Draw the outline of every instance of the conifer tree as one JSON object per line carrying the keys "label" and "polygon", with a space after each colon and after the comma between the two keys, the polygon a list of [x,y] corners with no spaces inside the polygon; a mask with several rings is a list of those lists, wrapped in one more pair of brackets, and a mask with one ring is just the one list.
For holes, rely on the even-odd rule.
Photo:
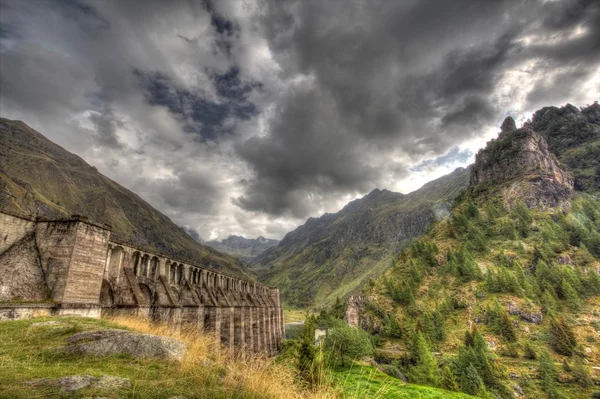
{"label": "conifer tree", "polygon": [[568,305],[572,310],[576,311],[580,309],[581,304],[579,296],[577,292],[573,287],[567,280],[563,278],[561,284],[561,290],[563,298],[567,301]]}
{"label": "conifer tree", "polygon": [[549,399],[557,399],[562,398],[557,389],[555,380],[557,375],[557,371],[551,358],[546,351],[542,351],[538,356],[539,360],[539,364],[538,368],[541,381],[542,379],[542,389]]}
{"label": "conifer tree", "polygon": [[551,337],[550,344],[557,353],[567,356],[572,356],[575,351],[577,343],[576,338],[571,328],[563,316],[550,319],[550,333]]}
{"label": "conifer tree", "polygon": [[413,342],[411,348],[411,355],[414,365],[410,370],[411,381],[415,383],[435,386],[438,382],[438,368],[436,360],[432,353],[428,344],[421,331],[417,331],[413,339]]}
{"label": "conifer tree", "polygon": [[441,378],[440,385],[444,388],[451,391],[459,391],[460,389],[456,376],[448,365],[444,365],[441,370]]}
{"label": "conifer tree", "polygon": [[480,396],[485,396],[486,392],[485,385],[481,377],[474,366],[471,364],[469,364],[461,376],[460,382],[461,390],[466,393],[471,395]]}

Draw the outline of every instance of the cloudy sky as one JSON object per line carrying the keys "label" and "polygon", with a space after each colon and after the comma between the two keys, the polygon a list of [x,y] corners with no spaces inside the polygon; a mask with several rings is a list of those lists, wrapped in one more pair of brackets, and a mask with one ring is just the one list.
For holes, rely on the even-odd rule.
{"label": "cloudy sky", "polygon": [[471,162],[474,152],[497,133],[504,116],[511,114],[520,124],[542,105],[587,105],[600,98],[600,0],[535,1],[427,0],[282,0],[168,1],[0,0],[0,116],[20,119],[141,196],[180,225],[196,230],[204,239],[223,238],[231,234],[279,238],[309,217],[339,210],[345,203],[378,187],[406,193],[439,176]]}

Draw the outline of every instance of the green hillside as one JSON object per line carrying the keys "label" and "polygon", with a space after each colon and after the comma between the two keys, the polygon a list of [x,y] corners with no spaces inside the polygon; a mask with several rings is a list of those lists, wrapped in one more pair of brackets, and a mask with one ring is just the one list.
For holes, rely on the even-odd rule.
{"label": "green hillside", "polygon": [[306,223],[286,235],[279,245],[269,249],[257,257],[251,266],[261,280],[280,288],[285,303],[299,307],[320,306],[334,302],[337,297],[342,298],[361,288],[371,279],[379,275],[390,266],[394,256],[414,238],[423,234],[432,222],[447,216],[451,202],[468,184],[469,172],[461,168],[448,175],[427,184],[420,189],[407,195],[376,189],[364,197],[351,202],[337,213],[309,219]]}
{"label": "green hillside", "polygon": [[88,217],[93,222],[110,225],[115,238],[133,245],[227,273],[242,276],[249,276],[246,265],[238,259],[199,244],[166,216],[159,212],[137,195],[104,176],[82,159],[52,142],[22,122],[0,118],[0,211],[30,217],[40,216],[54,218],[67,217],[74,214]]}
{"label": "green hillside", "polygon": [[[600,382],[600,201],[597,194],[598,172],[600,158],[587,158],[583,156],[597,147],[600,132],[596,116],[600,115],[600,107],[595,104],[583,110],[574,110],[569,106],[538,111],[524,129],[541,126],[540,115],[554,122],[546,123],[553,128],[537,132],[548,139],[548,146],[554,155],[513,146],[525,134],[523,129],[505,133],[478,154],[473,170],[495,180],[472,185],[457,201],[449,218],[432,225],[428,232],[400,254],[394,265],[366,290],[370,298],[363,315],[362,326],[380,339],[380,360],[393,363],[413,380],[485,397],[505,397],[590,398]],[[556,157],[564,169],[575,177],[575,192],[555,189],[564,173],[554,169]],[[510,170],[495,168],[506,156],[533,161],[512,162],[524,172],[517,176]],[[538,195],[538,204],[557,203],[556,207],[528,206],[514,193],[523,193]],[[583,133],[571,128],[573,121],[582,121]],[[498,180],[503,172],[508,176],[505,181]],[[427,354],[432,351],[440,353],[434,358]]]}

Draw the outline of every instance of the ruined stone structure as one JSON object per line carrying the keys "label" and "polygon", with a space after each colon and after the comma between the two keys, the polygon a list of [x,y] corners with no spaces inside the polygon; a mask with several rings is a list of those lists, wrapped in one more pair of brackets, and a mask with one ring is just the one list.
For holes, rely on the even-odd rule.
{"label": "ruined stone structure", "polygon": [[232,277],[168,257],[138,249],[111,239],[111,232],[107,227],[94,224],[81,217],[59,220],[28,219],[0,213],[0,319],[15,319],[40,315],[62,315],[73,314],[97,317],[104,315],[132,315],[168,323],[176,327],[188,327],[215,334],[224,345],[232,349],[244,348],[252,351],[273,354],[284,334],[283,314],[278,290],[269,288],[259,283]]}
{"label": "ruined stone structure", "polygon": [[364,295],[353,294],[348,297],[347,302],[347,306],[346,311],[344,315],[344,319],[347,324],[352,327],[360,328],[360,314],[364,310],[366,298]]}

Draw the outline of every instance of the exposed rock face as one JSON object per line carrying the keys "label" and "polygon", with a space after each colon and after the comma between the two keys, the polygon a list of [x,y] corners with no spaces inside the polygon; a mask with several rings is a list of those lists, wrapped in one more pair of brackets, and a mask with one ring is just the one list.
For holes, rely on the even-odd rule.
{"label": "exposed rock face", "polygon": [[519,198],[529,207],[552,208],[561,206],[566,203],[573,190],[573,178],[559,166],[558,160],[550,151],[544,137],[527,127],[514,130],[514,120],[507,118],[502,125],[502,131],[497,139],[492,141],[476,155],[476,159],[472,168],[471,181],[472,186],[488,184],[501,188],[506,203],[510,206]]}
{"label": "exposed rock face", "polygon": [[501,132],[510,132],[516,130],[517,130],[516,124],[513,118],[509,116],[507,117],[506,117],[501,126]]}
{"label": "exposed rock face", "polygon": [[69,353],[83,355],[108,356],[114,354],[128,354],[137,358],[157,358],[181,361],[186,353],[186,345],[181,341],[171,338],[114,329],[108,329],[106,330],[88,331],[75,334],[69,338],[69,345],[62,349]]}
{"label": "exposed rock face", "polygon": [[348,299],[347,304],[346,313],[345,311],[344,319],[349,326],[354,327],[360,327],[360,313],[364,310],[365,304],[365,300],[364,296],[360,295],[351,295]]}
{"label": "exposed rock face", "polygon": [[541,324],[543,321],[543,317],[541,309],[532,310],[526,311],[528,310],[522,310],[515,302],[511,301],[508,305],[508,312],[512,315],[519,315],[520,319],[527,322],[537,324]]}

